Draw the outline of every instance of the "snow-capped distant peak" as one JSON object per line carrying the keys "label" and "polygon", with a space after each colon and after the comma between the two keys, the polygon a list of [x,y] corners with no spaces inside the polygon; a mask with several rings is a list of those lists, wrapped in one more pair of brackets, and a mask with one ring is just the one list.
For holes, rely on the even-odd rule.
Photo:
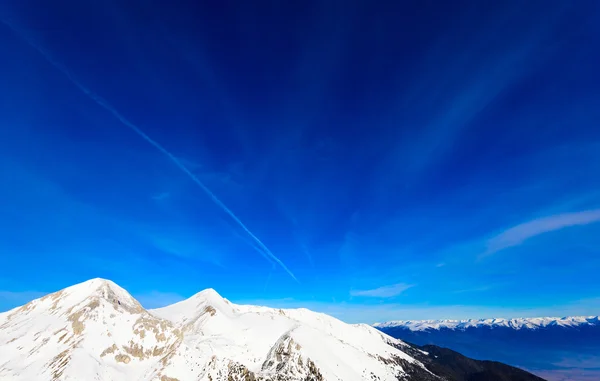
{"label": "snow-capped distant peak", "polygon": [[599,316],[576,316],[572,317],[551,317],[523,318],[503,319],[505,318],[483,319],[453,320],[400,320],[374,324],[373,326],[382,329],[397,327],[404,328],[414,331],[449,329],[457,330],[480,327],[487,327],[492,328],[503,327],[517,329],[536,329],[554,326],[567,327],[574,327],[588,325],[600,325]]}

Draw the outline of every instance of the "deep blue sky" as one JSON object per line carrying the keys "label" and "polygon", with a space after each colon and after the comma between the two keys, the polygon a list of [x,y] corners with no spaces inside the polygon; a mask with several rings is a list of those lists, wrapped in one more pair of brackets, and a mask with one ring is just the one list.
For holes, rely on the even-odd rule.
{"label": "deep blue sky", "polygon": [[0,7],[0,200],[0,311],[39,295],[97,276],[112,279],[150,307],[161,306],[211,286],[233,301],[290,307],[303,306],[333,314],[349,321],[427,318],[599,314],[600,302],[600,5],[597,1],[530,1],[502,2],[387,1],[217,2],[146,1],[24,1],[4,1]]}

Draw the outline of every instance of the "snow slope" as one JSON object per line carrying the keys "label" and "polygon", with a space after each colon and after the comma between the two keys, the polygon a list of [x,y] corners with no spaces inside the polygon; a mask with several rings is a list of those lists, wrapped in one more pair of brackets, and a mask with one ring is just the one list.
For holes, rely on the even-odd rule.
{"label": "snow slope", "polygon": [[409,329],[412,331],[437,330],[442,328],[460,330],[473,327],[477,328],[484,327],[488,327],[492,328],[501,327],[517,329],[538,329],[552,326],[569,327],[573,327],[595,325],[600,325],[600,320],[599,316],[579,316],[575,317],[564,317],[560,318],[556,317],[525,318],[505,319],[482,319],[476,320],[472,319],[466,320],[423,320],[417,321],[405,320],[407,321],[400,320],[374,324],[374,327],[382,329],[396,327],[401,327]]}
{"label": "snow slope", "polygon": [[181,334],[170,322],[159,319],[150,314],[124,290],[110,281],[95,279],[49,295],[2,314],[0,318],[0,380],[101,380],[122,379],[133,380],[144,370],[156,367],[161,355],[177,345]]}
{"label": "snow slope", "polygon": [[424,371],[423,365],[402,350],[407,345],[367,325],[349,325],[329,316],[304,309],[286,310],[233,304],[211,289],[205,290],[186,300],[164,308],[147,311],[123,289],[108,280],[94,279],[46,296],[0,315],[0,379],[4,381],[29,380],[154,380],[167,381],[200,380],[386,380],[411,379],[414,370]]}

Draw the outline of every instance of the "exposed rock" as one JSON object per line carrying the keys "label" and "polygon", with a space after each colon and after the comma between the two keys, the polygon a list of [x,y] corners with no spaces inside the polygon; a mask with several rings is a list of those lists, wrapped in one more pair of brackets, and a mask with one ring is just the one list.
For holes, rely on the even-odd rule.
{"label": "exposed rock", "polygon": [[112,346],[105,349],[100,355],[100,357],[103,357],[107,355],[107,354],[111,354],[115,353],[118,349],[119,348],[115,345],[117,344],[113,344]]}
{"label": "exposed rock", "polygon": [[130,356],[121,354],[119,354],[115,356],[115,360],[118,362],[122,362],[126,364],[128,364],[131,360]]}
{"label": "exposed rock", "polygon": [[52,373],[53,380],[58,380],[61,376],[66,366],[72,357],[69,354],[69,349],[66,349],[57,355],[53,358],[48,366]]}
{"label": "exposed rock", "polygon": [[87,314],[99,307],[100,302],[97,298],[93,298],[88,304],[79,310],[75,312],[71,313],[72,309],[69,309],[68,312],[69,314],[68,319],[71,323],[73,332],[76,335],[80,335],[83,331],[85,329],[85,325],[82,318]]}
{"label": "exposed rock", "polygon": [[209,316],[215,316],[216,312],[216,309],[213,307],[209,305],[204,308],[204,313],[207,313],[211,315]]}
{"label": "exposed rock", "polygon": [[[303,358],[301,351],[301,346],[297,343],[287,334],[284,334],[271,349],[261,368],[261,375],[256,380],[273,381],[296,380],[319,381],[324,378],[318,368],[310,358]],[[262,373],[269,375],[263,375]]]}
{"label": "exposed rock", "polygon": [[155,318],[148,315],[144,315],[137,319],[134,325],[134,333],[138,335],[142,338],[144,338],[147,331],[153,332],[156,338],[159,342],[163,342],[167,340],[165,335],[165,331],[172,328],[172,324],[166,321]]}
{"label": "exposed rock", "polygon": [[150,356],[151,352],[146,351],[145,353],[143,346],[142,346],[137,343],[135,343],[131,340],[129,343],[129,346],[124,346],[122,347],[124,351],[132,356],[137,358],[140,359],[144,359]]}

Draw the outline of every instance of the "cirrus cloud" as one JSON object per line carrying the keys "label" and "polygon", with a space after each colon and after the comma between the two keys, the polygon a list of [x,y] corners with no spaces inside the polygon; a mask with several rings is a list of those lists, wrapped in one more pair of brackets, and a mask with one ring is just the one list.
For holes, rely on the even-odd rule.
{"label": "cirrus cloud", "polygon": [[569,227],[585,225],[600,221],[600,209],[594,209],[579,212],[567,213],[553,215],[536,219],[514,226],[495,236],[487,241],[487,249],[482,256],[490,255],[502,250],[522,244],[525,241],[541,234],[558,230]]}
{"label": "cirrus cloud", "polygon": [[373,289],[365,290],[351,290],[350,293],[351,296],[365,297],[382,298],[390,298],[399,295],[408,289],[415,285],[403,283],[399,283],[392,285],[384,286]]}

